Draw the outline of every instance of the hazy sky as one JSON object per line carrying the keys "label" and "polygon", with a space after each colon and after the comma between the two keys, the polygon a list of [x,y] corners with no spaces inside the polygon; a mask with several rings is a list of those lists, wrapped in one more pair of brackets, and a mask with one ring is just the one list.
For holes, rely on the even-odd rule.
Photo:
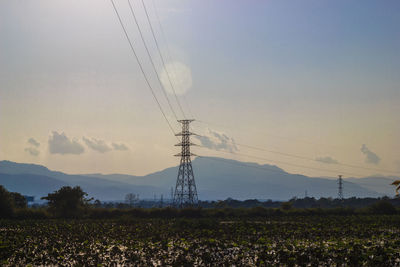
{"label": "hazy sky", "polygon": [[[339,0],[269,1],[145,0],[154,29],[186,115],[208,123],[193,123],[193,130],[206,136],[195,141],[212,149],[194,148],[197,155],[212,155],[254,162],[274,164],[290,172],[316,176],[333,176],[342,172],[359,176],[377,174],[395,175],[384,170],[400,172],[400,1]],[[109,0],[0,0],[0,159],[41,164],[53,169],[71,173],[124,173],[142,175],[178,164],[176,142],[146,85],[137,63],[133,56]],[[162,93],[130,13],[127,0],[114,0],[163,108],[177,132],[178,127]],[[131,0],[158,71],[176,112],[180,114],[157,52],[140,0]],[[257,146],[267,150],[309,158],[315,161],[246,148],[238,144]],[[162,36],[153,3],[157,8],[169,48]],[[336,163],[355,165],[376,170],[350,168]],[[259,158],[250,158],[239,154],[251,155]]]}

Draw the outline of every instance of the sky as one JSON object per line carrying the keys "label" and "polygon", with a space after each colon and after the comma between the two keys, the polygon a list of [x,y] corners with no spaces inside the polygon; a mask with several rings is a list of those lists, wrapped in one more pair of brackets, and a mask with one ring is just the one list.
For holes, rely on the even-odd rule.
{"label": "sky", "polygon": [[[156,48],[141,0],[130,0],[157,72],[153,69],[126,0],[114,0],[140,61],[160,104],[175,133],[180,129],[173,112],[180,118],[184,118],[167,79],[169,74],[185,116],[199,120],[192,123],[192,130],[201,135],[192,141],[205,147],[194,147],[193,152],[201,156],[216,156],[279,166],[288,172],[316,176],[347,176],[360,177],[378,174],[400,176],[400,52],[400,2],[396,0],[381,1],[361,0],[250,1],[174,0],[144,0],[165,64],[163,65]],[[44,165],[51,169],[72,173],[120,173],[143,175],[179,164],[179,158],[172,156],[178,152],[177,141],[153,98],[109,0],[0,0],[0,159]],[[172,107],[171,111],[157,77],[157,73]]]}

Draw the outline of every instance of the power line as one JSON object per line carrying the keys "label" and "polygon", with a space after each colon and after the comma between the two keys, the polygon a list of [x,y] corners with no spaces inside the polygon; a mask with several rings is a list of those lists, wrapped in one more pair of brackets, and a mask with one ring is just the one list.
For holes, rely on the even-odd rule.
{"label": "power line", "polygon": [[161,105],[157,98],[153,89],[150,83],[142,65],[133,46],[132,42],[126,30],[125,26],[117,9],[115,5],[113,0],[110,0],[117,16],[120,24],[123,30],[123,31],[135,58],[140,68],[142,74],[152,94],[152,95],[156,102],[160,110],[170,129],[175,136],[175,132],[172,127],[164,111],[163,110]]}
{"label": "power line", "polygon": [[[158,53],[161,59],[162,64],[167,75],[168,80],[175,97],[177,103],[185,119],[186,117],[181,105],[176,93],[175,88],[172,83],[168,69],[167,70],[166,65],[160,49],[159,44],[155,35],[149,16],[144,0],[141,1],[146,15],[148,23],[150,27],[153,38],[155,42]],[[131,0],[127,0],[129,1]]]}
{"label": "power line", "polygon": [[[320,163],[321,162],[316,159],[292,154],[275,151],[248,145],[243,144],[234,142],[236,143],[233,143],[238,146],[246,147],[251,149],[273,153],[281,155],[295,158],[308,160],[313,161]],[[394,171],[390,170],[378,169],[365,167],[349,164],[338,162],[337,161],[336,165],[339,165],[348,167],[361,169],[368,170],[385,172],[389,173],[398,174],[399,172]]]}
{"label": "power line", "polygon": [[197,155],[197,157],[210,160],[219,161],[228,164],[236,166],[239,166],[251,168],[258,169],[270,172],[282,173],[282,171],[275,169],[271,169],[264,166],[260,166],[250,165],[240,162],[233,162],[227,161],[223,159],[214,157],[205,156],[201,156]]}
{"label": "power line", "polygon": [[[228,151],[218,150],[215,152],[227,153],[241,156],[258,159],[264,160],[277,163],[293,166],[302,168],[309,169],[326,172],[336,173],[340,172],[338,171],[333,170],[318,168],[312,167],[296,164],[280,161],[273,160],[262,157],[255,156],[239,153]],[[349,175],[358,176],[357,174],[345,172],[341,172]],[[200,145],[199,147],[206,148],[211,150],[213,149],[203,146]]]}
{"label": "power line", "polygon": [[[314,158],[298,155],[287,153],[276,151],[258,147],[240,143],[234,142],[231,144],[243,147],[244,147],[255,150],[267,152],[281,155],[289,157],[295,158],[312,161],[319,163],[321,163],[321,162]],[[347,167],[360,169],[372,171],[383,172],[393,174],[399,174],[399,172],[397,171],[382,169],[372,168],[366,167],[350,164],[338,162],[334,164]],[[204,121],[200,121],[200,122],[205,123]],[[206,136],[198,135],[204,137]]]}
{"label": "power line", "polygon": [[143,34],[139,24],[132,6],[130,2],[130,0],[128,0],[128,2],[130,9],[131,13],[133,17],[138,30],[142,41],[150,61],[153,68],[155,72],[161,88],[167,101],[170,108],[176,120],[178,120],[178,118],[175,112],[169,99],[165,89],[163,86],[156,67],[153,60],[145,40],[143,36]]}
{"label": "power line", "polygon": [[[243,167],[257,169],[265,171],[278,173],[282,173],[282,171],[275,169],[270,169],[266,166],[263,166],[249,165],[245,163],[241,162],[232,162],[228,161],[225,159],[215,157],[207,156],[203,156],[197,155],[198,158],[201,158],[206,159],[212,161],[218,161],[226,164],[230,164],[230,165]],[[371,186],[373,185],[364,183],[356,182],[351,182],[343,180],[342,182],[344,185],[344,183],[348,184],[364,186]],[[335,181],[334,179],[330,179],[328,180]],[[284,173],[288,174],[287,172]]]}
{"label": "power line", "polygon": [[[329,147],[334,148],[332,147],[338,148],[343,146],[321,143],[319,143],[307,140],[290,137],[277,135],[267,133],[263,132],[260,131],[259,133],[263,135],[266,135],[275,138],[298,142],[300,143],[311,144],[317,146],[322,146]],[[196,121],[201,123],[204,124],[218,127],[225,128],[232,128],[222,124],[216,123],[200,120],[196,120]]]}
{"label": "power line", "polygon": [[[172,58],[170,50],[166,36],[164,29],[161,23],[160,17],[159,16],[157,7],[155,3],[155,0],[152,0],[153,5],[157,21],[163,38],[166,46],[167,55],[170,61],[172,61]],[[185,101],[187,109],[189,112],[189,114],[192,118],[196,118],[195,117],[192,112],[187,100],[184,94],[182,96],[184,99],[184,103]],[[177,74],[177,73],[175,65],[172,64],[172,70],[174,73],[176,78]]]}

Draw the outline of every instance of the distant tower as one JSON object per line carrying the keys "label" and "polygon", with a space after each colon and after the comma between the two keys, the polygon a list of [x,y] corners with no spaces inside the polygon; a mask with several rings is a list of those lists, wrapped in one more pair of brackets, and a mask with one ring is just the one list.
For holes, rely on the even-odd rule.
{"label": "distant tower", "polygon": [[341,200],[343,200],[343,184],[342,175],[339,175],[338,184],[338,198]]}
{"label": "distant tower", "polygon": [[179,169],[176,184],[173,202],[175,207],[179,208],[196,206],[198,203],[198,199],[195,181],[191,161],[191,156],[196,156],[190,152],[190,146],[195,144],[190,143],[190,135],[194,135],[189,130],[189,125],[193,120],[178,120],[182,125],[182,131],[175,136],[182,136],[182,141],[175,146],[181,146],[181,153],[174,155],[181,157]]}

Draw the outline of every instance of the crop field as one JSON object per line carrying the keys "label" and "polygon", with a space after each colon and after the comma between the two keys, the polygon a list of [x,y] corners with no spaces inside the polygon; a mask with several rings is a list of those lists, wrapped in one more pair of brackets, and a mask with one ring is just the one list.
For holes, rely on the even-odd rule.
{"label": "crop field", "polygon": [[278,264],[292,266],[315,266],[319,265],[328,266],[348,265],[353,266],[400,266],[400,216],[383,216],[362,215],[358,216],[283,216],[275,218],[261,218],[224,220],[214,218],[178,219],[62,220],[0,220],[0,249],[1,265],[103,265],[174,266],[213,265],[230,266],[265,266]]}

